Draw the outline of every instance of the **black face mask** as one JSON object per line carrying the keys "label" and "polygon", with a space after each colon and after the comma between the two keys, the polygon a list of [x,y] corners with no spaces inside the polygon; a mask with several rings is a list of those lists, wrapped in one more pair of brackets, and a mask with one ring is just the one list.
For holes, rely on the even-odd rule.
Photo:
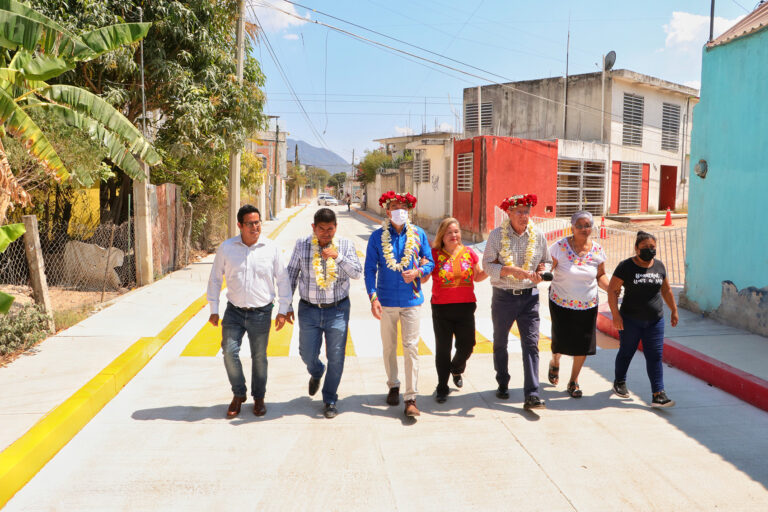
{"label": "black face mask", "polygon": [[640,249],[640,251],[639,258],[642,260],[647,262],[652,260],[656,255],[656,249],[646,248],[642,248],[644,249]]}

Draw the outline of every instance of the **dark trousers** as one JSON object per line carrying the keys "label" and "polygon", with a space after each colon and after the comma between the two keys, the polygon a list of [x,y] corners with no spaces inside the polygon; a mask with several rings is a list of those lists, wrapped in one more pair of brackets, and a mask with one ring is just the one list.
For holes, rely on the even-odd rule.
{"label": "dark trousers", "polygon": [[[471,355],[476,342],[475,337],[475,317],[476,303],[457,303],[453,304],[431,304],[436,347],[435,356],[435,361],[438,377],[437,392],[449,393],[448,382],[450,374],[462,374],[465,370],[467,360]],[[455,355],[451,358],[452,347],[454,336],[456,349]]]}
{"label": "dark trousers", "polygon": [[615,380],[619,382],[626,381],[627,373],[632,359],[638,348],[640,340],[643,344],[643,351],[646,362],[646,368],[653,393],[664,390],[662,357],[663,353],[664,327],[664,318],[652,321],[642,321],[623,315],[624,330],[620,331],[620,347],[616,357],[615,366]]}
{"label": "dark trousers", "polygon": [[539,362],[539,294],[516,295],[498,288],[493,288],[492,303],[491,307],[493,326],[493,344],[494,366],[496,373],[496,379],[500,388],[507,389],[510,378],[508,370],[508,336],[513,323],[517,321],[521,344],[524,376],[524,396],[538,396],[539,382],[538,374]]}

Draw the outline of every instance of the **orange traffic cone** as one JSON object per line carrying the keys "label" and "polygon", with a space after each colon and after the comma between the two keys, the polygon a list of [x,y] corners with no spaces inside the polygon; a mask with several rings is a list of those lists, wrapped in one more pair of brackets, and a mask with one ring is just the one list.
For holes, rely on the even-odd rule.
{"label": "orange traffic cone", "polygon": [[661,225],[664,226],[672,226],[671,212],[668,206],[666,213],[666,216],[663,224]]}
{"label": "orange traffic cone", "polygon": [[600,232],[600,239],[606,239],[608,238],[607,231],[604,224],[604,217],[605,216],[601,217]]}

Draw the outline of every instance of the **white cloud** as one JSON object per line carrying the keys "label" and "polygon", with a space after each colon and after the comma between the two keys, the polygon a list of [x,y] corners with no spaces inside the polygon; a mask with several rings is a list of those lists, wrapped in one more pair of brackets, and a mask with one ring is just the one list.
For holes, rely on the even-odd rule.
{"label": "white cloud", "polygon": [[415,133],[413,129],[409,127],[405,127],[395,126],[394,129],[398,136],[412,135]]}
{"label": "white cloud", "polygon": [[[668,35],[665,42],[666,48],[684,51],[694,50],[699,51],[703,45],[707,42],[709,34],[709,26],[710,20],[709,16],[676,11],[675,10],[669,23],[663,26],[664,30]],[[714,22],[714,37],[717,37],[732,26],[742,18],[728,19],[720,17],[715,17]]]}
{"label": "white cloud", "polygon": [[289,40],[297,40],[299,39],[299,35],[292,33],[288,33],[283,36],[284,39]]}
{"label": "white cloud", "polygon": [[441,122],[438,127],[438,131],[449,132],[453,132],[454,128],[452,125],[446,122]]}
{"label": "white cloud", "polygon": [[[251,14],[255,13],[260,23],[266,32],[270,33],[279,32],[289,28],[303,25],[307,22],[269,7],[259,6],[254,3]],[[294,5],[279,0],[262,0],[262,3],[270,4],[283,11],[289,12],[297,16],[304,18],[309,19],[309,13],[303,16],[297,12]]]}

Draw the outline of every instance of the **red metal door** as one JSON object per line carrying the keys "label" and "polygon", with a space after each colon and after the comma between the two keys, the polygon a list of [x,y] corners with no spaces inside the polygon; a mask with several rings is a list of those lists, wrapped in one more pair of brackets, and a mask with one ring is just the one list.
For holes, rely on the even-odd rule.
{"label": "red metal door", "polygon": [[659,209],[659,211],[663,211],[669,208],[673,210],[675,208],[676,190],[676,186],[677,166],[668,166],[662,165],[660,169]]}

